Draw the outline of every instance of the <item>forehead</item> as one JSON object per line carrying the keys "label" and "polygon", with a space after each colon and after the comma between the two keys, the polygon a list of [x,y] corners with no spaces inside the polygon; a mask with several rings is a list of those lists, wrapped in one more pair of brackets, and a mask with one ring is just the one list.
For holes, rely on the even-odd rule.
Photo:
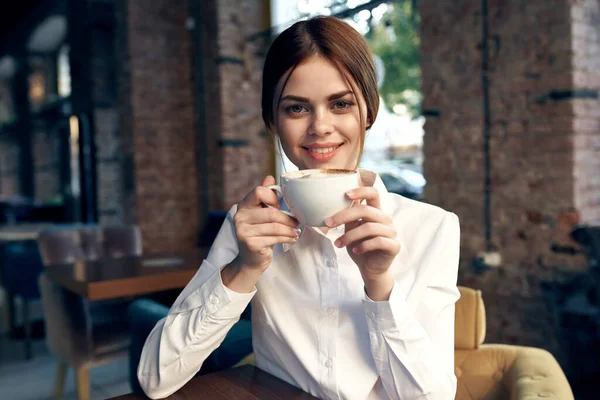
{"label": "forehead", "polygon": [[326,58],[315,56],[299,64],[294,68],[285,85],[282,95],[284,96],[290,94],[303,97],[314,98],[325,97],[331,94],[353,89],[354,84],[352,78],[347,74],[343,74],[338,67]]}

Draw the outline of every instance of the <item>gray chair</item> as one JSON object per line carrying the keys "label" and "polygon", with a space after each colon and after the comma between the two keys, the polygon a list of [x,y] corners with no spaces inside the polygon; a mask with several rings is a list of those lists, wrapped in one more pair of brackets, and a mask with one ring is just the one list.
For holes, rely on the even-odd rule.
{"label": "gray chair", "polygon": [[[76,372],[78,400],[89,400],[89,368],[126,356],[130,342],[127,319],[127,307],[131,299],[124,299],[101,301],[90,301],[55,284],[42,274],[39,279],[42,303],[46,324],[46,339],[50,351],[60,359],[54,396],[57,400],[62,397],[65,376],[68,366],[72,367]],[[73,229],[49,230],[40,233],[38,240],[40,252],[45,268],[52,268],[53,265],[113,257],[141,256],[142,248],[141,235],[138,226],[108,226],[106,227],[84,227]]]}

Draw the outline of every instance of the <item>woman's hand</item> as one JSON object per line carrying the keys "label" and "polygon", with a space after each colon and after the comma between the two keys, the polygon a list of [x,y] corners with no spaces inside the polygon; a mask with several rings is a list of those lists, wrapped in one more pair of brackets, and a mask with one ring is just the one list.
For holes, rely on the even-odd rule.
{"label": "woman's hand", "polygon": [[[239,247],[239,255],[236,262],[239,266],[256,271],[263,272],[271,264],[274,245],[278,243],[292,243],[296,241],[299,235],[298,229],[299,222],[280,211],[277,195],[266,186],[275,185],[275,179],[271,176],[266,176],[261,187],[257,187],[247,194],[243,200],[238,204],[238,208],[233,220]],[[273,207],[265,207],[267,205]]]}
{"label": "woman's hand", "polygon": [[[396,238],[397,233],[391,217],[383,213],[378,191],[372,187],[361,187],[350,191],[346,194],[349,199],[356,201],[353,206],[338,213],[327,220],[327,226],[331,228],[345,224],[345,233],[335,241],[335,245],[340,248],[345,246],[350,256],[358,267],[364,280],[367,293],[372,300],[383,300],[388,298],[393,286],[394,280],[389,269],[394,259],[400,250],[400,245]],[[361,200],[366,200],[366,204],[360,204]]]}

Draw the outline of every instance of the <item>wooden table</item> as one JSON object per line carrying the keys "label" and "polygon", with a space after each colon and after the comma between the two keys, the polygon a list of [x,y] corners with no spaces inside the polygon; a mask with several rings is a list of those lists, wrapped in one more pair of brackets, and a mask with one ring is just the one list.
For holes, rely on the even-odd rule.
{"label": "wooden table", "polygon": [[55,225],[50,223],[25,223],[21,224],[6,225],[0,226],[0,241],[3,242],[19,241],[36,240],[40,232],[45,229],[49,228]]}
{"label": "wooden table", "polygon": [[208,253],[208,247],[184,252],[143,255],[139,257],[127,257],[94,261],[85,261],[49,267],[45,271],[48,278],[57,284],[90,300],[101,300],[139,295],[173,289],[179,289],[185,287],[197,271]]}
{"label": "wooden table", "polygon": [[27,222],[25,223],[21,223],[0,225],[0,242],[31,241],[35,241],[43,230],[50,229],[54,230],[67,229],[73,229],[81,227],[96,226],[96,224],[76,223],[60,223],[38,222]]}
{"label": "wooden table", "polygon": [[[260,400],[264,399],[273,400],[281,399],[290,400],[315,400],[315,397],[253,366],[248,365],[230,369],[215,373],[194,377],[185,386],[165,399],[172,400],[250,400]],[[142,400],[147,398],[131,394],[114,398],[110,400]]]}

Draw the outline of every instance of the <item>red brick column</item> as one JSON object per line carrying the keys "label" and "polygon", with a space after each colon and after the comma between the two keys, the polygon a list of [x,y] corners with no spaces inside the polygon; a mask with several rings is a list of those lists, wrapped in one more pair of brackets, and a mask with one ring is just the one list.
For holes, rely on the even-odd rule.
{"label": "red brick column", "polygon": [[196,28],[203,30],[205,56],[204,61],[205,86],[207,163],[210,167],[207,172],[209,179],[208,196],[211,209],[227,209],[237,202],[253,187],[261,183],[265,175],[274,173],[274,164],[261,117],[260,101],[262,68],[269,37],[258,35],[270,26],[269,0],[254,0],[241,2],[233,0],[208,0],[201,2],[201,20],[196,22]]}
{"label": "red brick column", "polygon": [[[460,283],[483,289],[488,311],[489,341],[526,344],[558,350],[551,328],[552,317],[542,297],[540,285],[542,280],[558,278],[558,268],[576,269],[582,267],[584,260],[581,256],[556,255],[550,250],[552,243],[572,244],[568,235],[574,224],[598,221],[600,214],[600,191],[598,151],[600,145],[599,56],[598,0],[540,2],[510,2],[488,1],[487,19],[488,33],[485,42],[488,51],[489,107],[485,107],[485,94],[482,75],[484,65],[483,12],[481,0],[466,0],[450,3],[425,0],[419,3],[421,18],[423,108],[426,116],[424,147],[425,156],[424,169],[427,181],[426,200],[455,212],[460,218],[462,229],[462,263]],[[470,261],[478,252],[486,250],[484,142],[486,125],[489,133],[490,181],[489,191],[491,248],[501,253],[503,261],[502,267],[477,275],[470,269]]]}
{"label": "red brick column", "polygon": [[583,223],[600,223],[600,103],[598,98],[600,90],[600,24],[600,3],[596,0],[576,1],[571,8],[572,57],[573,75],[572,81],[574,89],[579,91],[579,99],[573,101],[573,127],[574,135],[575,167],[573,173],[575,180],[575,203]]}
{"label": "red brick column", "polygon": [[263,36],[255,35],[269,28],[269,0],[256,0],[243,2],[207,0],[198,3],[157,1],[149,3],[137,0],[129,0],[118,6],[118,37],[120,124],[125,170],[125,219],[141,224],[146,249],[188,248],[194,245],[206,212],[211,210],[228,209],[275,168],[260,114],[261,74],[266,42]]}
{"label": "red brick column", "polygon": [[187,2],[126,0],[118,5],[118,52],[121,70],[119,74],[120,125],[126,172],[125,186],[126,220],[140,225],[142,232],[145,251],[184,249],[195,246],[198,233],[198,178],[196,166],[196,133],[191,56],[191,36],[186,27],[188,12]]}

